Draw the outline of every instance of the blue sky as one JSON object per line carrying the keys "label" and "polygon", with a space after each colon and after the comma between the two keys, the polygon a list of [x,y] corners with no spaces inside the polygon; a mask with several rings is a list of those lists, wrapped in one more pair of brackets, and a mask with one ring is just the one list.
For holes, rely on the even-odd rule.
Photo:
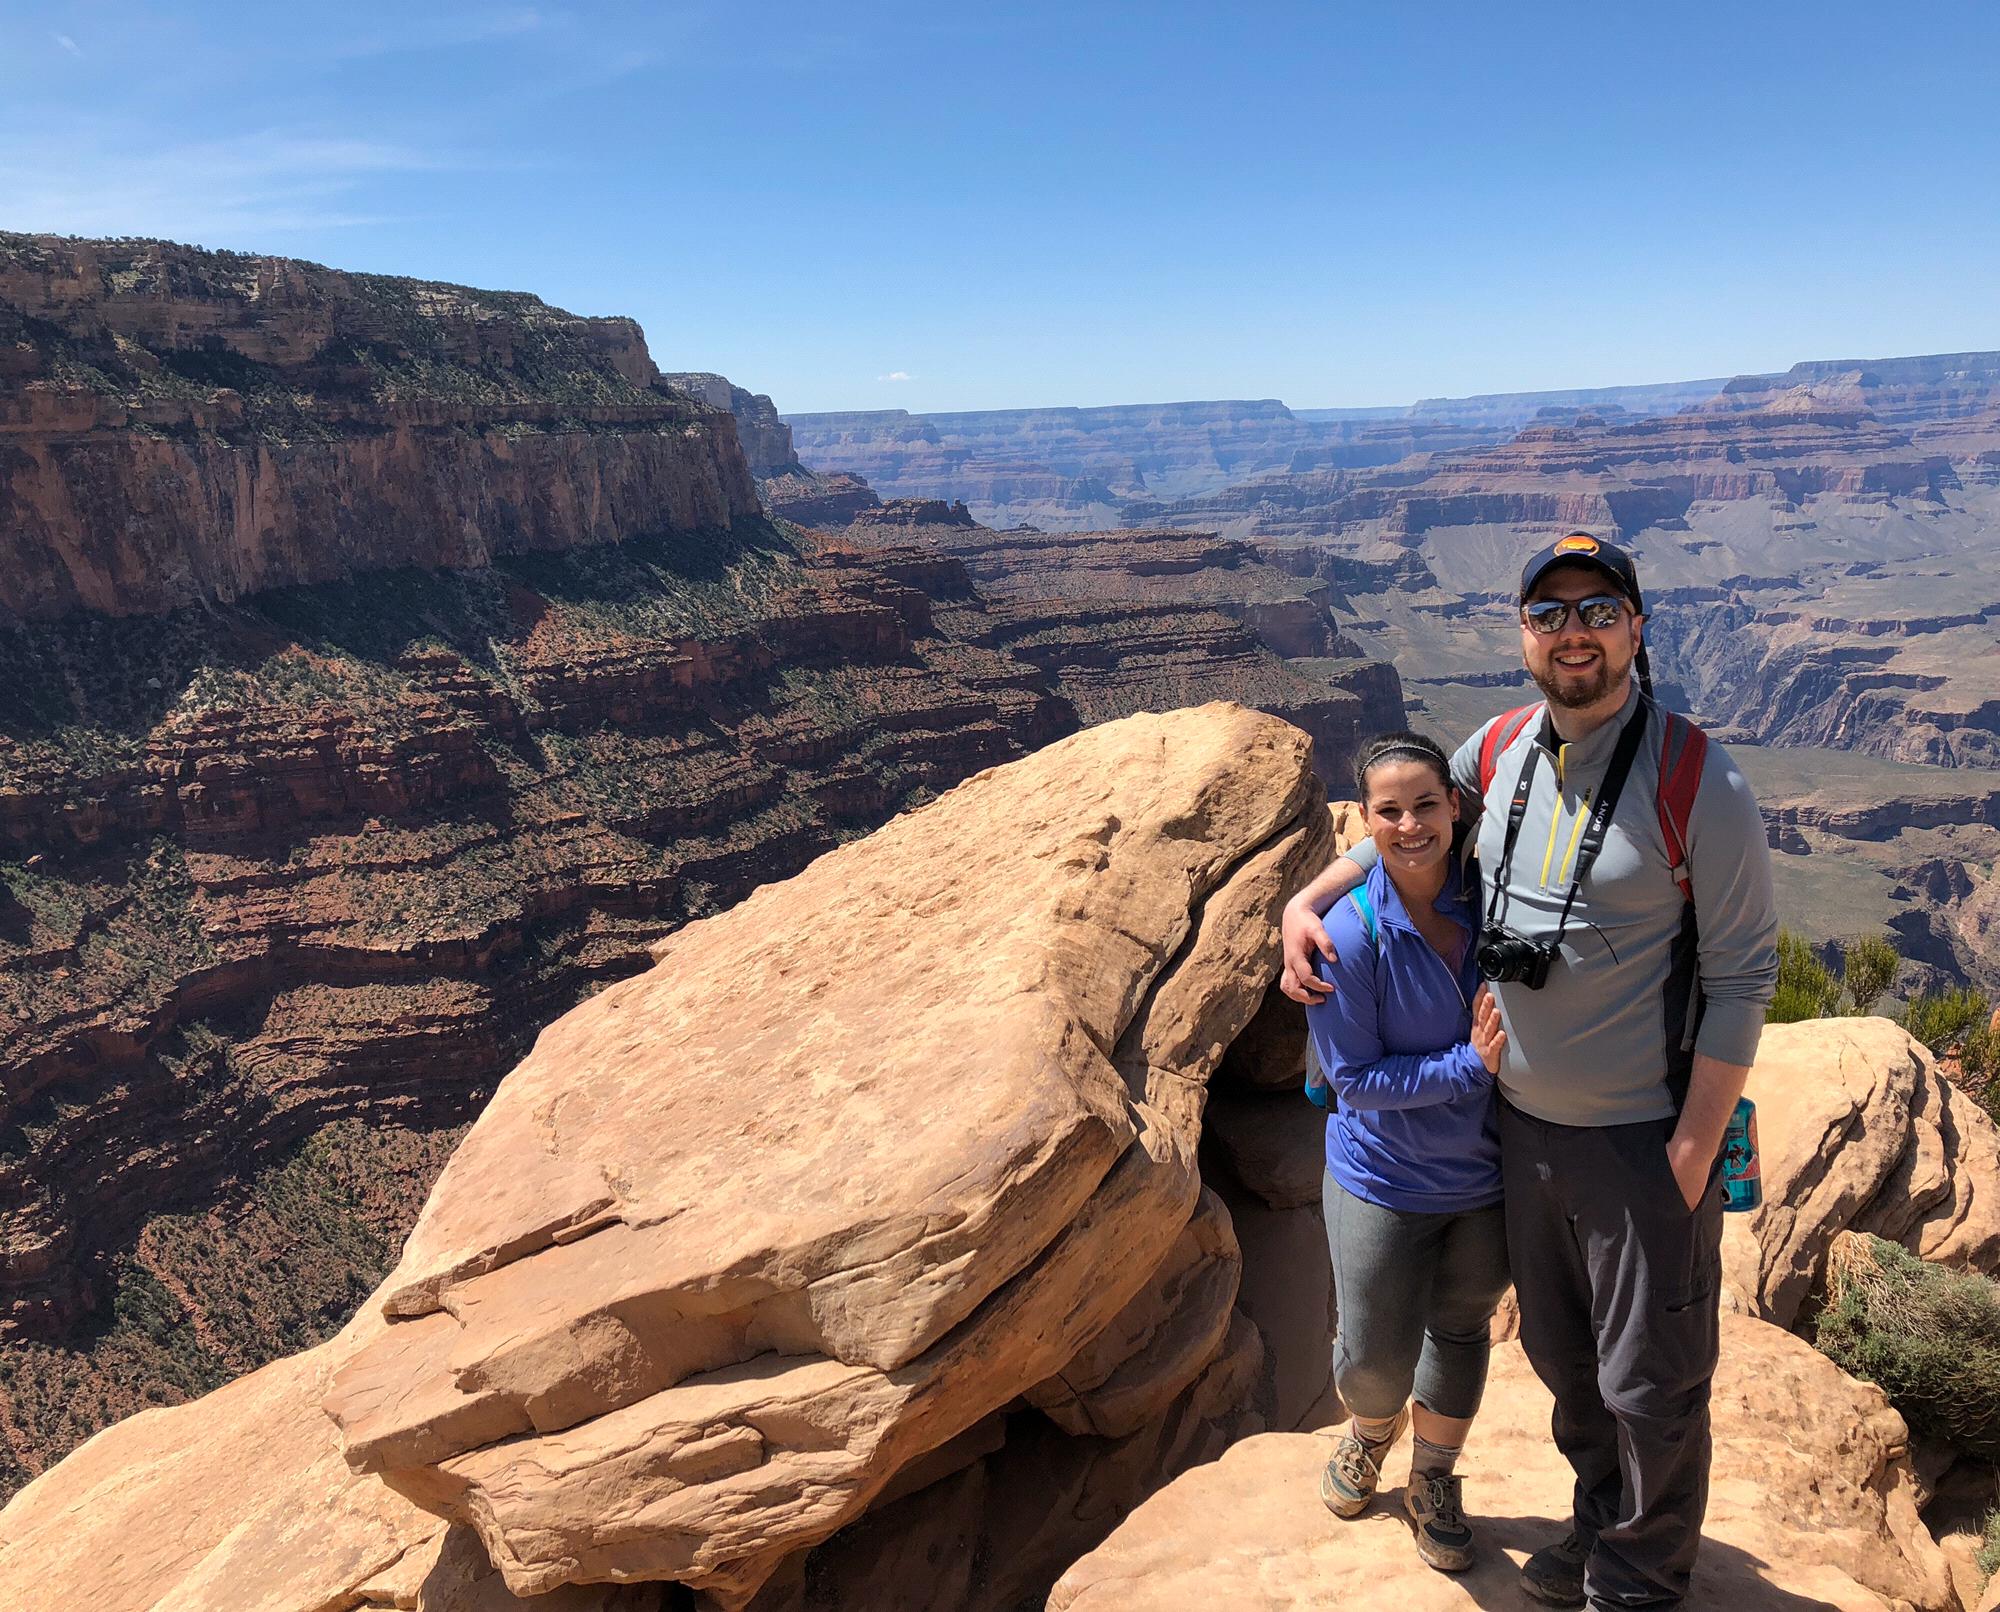
{"label": "blue sky", "polygon": [[1991,114],[2000,7],[1972,0],[1929,4],[1352,4],[766,5],[136,4],[121,0],[8,0],[0,9],[0,227],[172,238],[537,293],[574,311],[637,316],[662,367],[718,369],[795,411],[900,406],[918,410],[1276,395],[1299,407],[1397,403],[1431,395],[1667,380],[1784,367],[1797,360],[2000,347],[2000,123]]}

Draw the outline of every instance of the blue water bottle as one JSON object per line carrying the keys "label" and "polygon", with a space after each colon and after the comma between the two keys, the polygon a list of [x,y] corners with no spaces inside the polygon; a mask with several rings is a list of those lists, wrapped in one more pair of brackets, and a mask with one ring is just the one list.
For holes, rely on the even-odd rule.
{"label": "blue water bottle", "polygon": [[1727,1212],[1745,1212],[1759,1208],[1762,1198],[1755,1106],[1746,1096],[1738,1099],[1725,1132],[1722,1154],[1722,1173],[1726,1197],[1725,1208]]}

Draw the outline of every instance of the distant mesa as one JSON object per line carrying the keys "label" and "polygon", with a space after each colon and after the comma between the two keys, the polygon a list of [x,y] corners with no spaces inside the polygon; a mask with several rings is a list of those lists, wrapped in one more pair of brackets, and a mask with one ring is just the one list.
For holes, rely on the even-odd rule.
{"label": "distant mesa", "polygon": [[[1049,529],[1149,519],[1139,500],[1174,501],[1273,474],[1390,465],[1416,452],[1463,448],[1499,441],[1544,410],[1663,413],[1714,394],[1722,380],[1425,401],[1413,405],[1349,409],[1292,409],[1274,399],[915,414],[900,410],[787,415],[802,460],[817,469],[860,474],[885,495],[961,498],[987,524],[1013,526],[1031,520]],[[1112,507],[1123,500],[1123,516],[1112,519]]]}
{"label": "distant mesa", "polygon": [[917,526],[973,527],[977,524],[963,502],[932,499],[894,499],[856,514],[855,524],[873,527]]}
{"label": "distant mesa", "polygon": [[1873,360],[1828,360],[1803,362],[1779,376],[1737,378],[1724,389],[1726,399],[1753,403],[1758,398],[1805,388],[1823,398],[1847,397],[1884,422],[1905,423],[1974,418],[1991,415],[2000,392],[2000,352],[1975,352]]}
{"label": "distant mesa", "polygon": [[766,477],[759,482],[760,494],[770,515],[808,527],[836,529],[845,526],[880,506],[881,500],[864,479],[845,472],[822,473],[799,470]]}

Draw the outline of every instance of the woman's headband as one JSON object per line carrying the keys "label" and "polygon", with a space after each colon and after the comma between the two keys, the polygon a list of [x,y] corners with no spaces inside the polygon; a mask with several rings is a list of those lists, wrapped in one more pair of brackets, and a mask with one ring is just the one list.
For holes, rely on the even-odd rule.
{"label": "woman's headband", "polygon": [[1441,752],[1406,743],[1394,743],[1370,754],[1362,764],[1364,773],[1383,761],[1398,758],[1416,760],[1439,769],[1449,776],[1449,762]]}

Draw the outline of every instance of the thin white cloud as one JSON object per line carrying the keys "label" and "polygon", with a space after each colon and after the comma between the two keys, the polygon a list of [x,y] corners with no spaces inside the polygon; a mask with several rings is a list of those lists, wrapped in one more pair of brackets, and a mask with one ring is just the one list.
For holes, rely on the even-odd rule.
{"label": "thin white cloud", "polygon": [[328,54],[336,59],[355,59],[411,52],[446,50],[525,35],[543,29],[548,19],[533,7],[512,7],[494,11],[436,17],[413,17],[395,33],[362,35],[333,44]]}
{"label": "thin white cloud", "polygon": [[71,55],[81,58],[85,54],[72,37],[62,33],[53,33],[51,37],[59,47]]}
{"label": "thin white cloud", "polygon": [[906,382],[913,378],[909,372],[897,370],[877,376],[878,381],[885,382]]}
{"label": "thin white cloud", "polygon": [[268,130],[239,137],[141,150],[128,141],[102,137],[78,143],[30,142],[0,147],[0,194],[6,195],[9,228],[72,234],[157,236],[198,243],[240,245],[270,234],[351,226],[376,221],[375,211],[357,204],[355,192],[374,176],[450,168],[453,163],[384,141]]}

